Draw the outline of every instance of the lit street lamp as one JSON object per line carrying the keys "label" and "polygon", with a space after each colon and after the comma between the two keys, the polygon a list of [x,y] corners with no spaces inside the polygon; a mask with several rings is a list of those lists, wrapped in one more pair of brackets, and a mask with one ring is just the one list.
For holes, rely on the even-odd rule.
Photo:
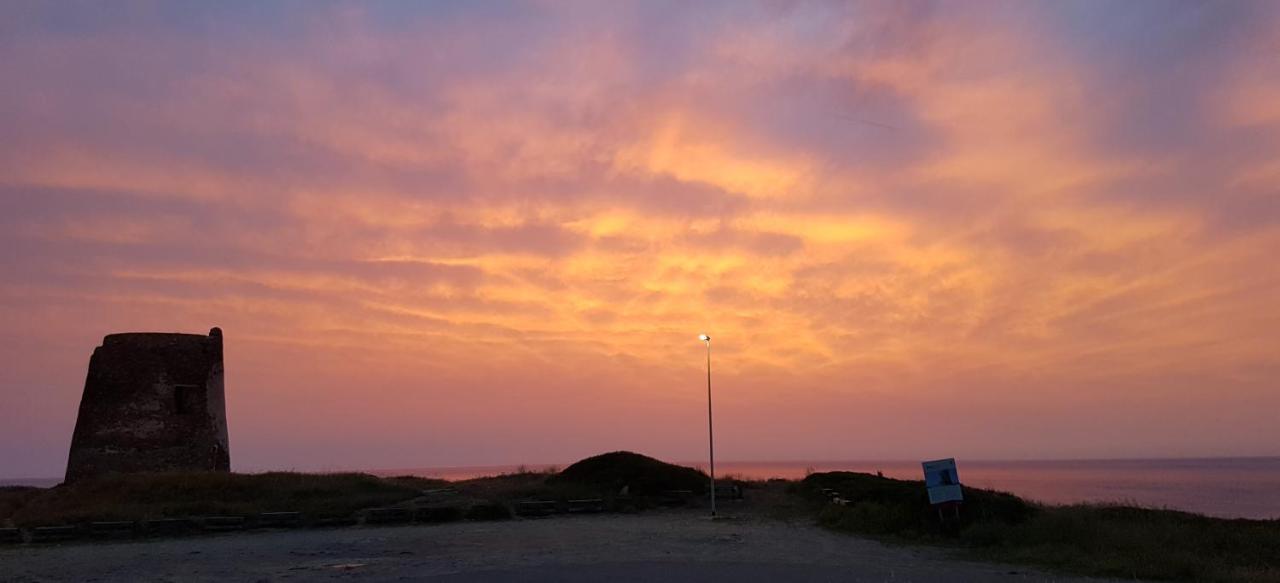
{"label": "lit street lamp", "polygon": [[714,437],[712,419],[711,367],[710,352],[710,336],[704,333],[698,338],[706,344],[707,381],[708,409],[709,460],[710,464],[710,498],[711,516],[716,517],[716,498],[715,477],[714,454]]}

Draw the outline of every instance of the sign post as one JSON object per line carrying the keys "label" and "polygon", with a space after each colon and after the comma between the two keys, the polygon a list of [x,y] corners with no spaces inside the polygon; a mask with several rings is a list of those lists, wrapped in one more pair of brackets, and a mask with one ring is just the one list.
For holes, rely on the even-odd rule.
{"label": "sign post", "polygon": [[950,511],[954,519],[958,522],[960,515],[960,506],[963,500],[962,487],[959,478],[954,457],[939,460],[927,461],[922,463],[929,502],[937,509],[940,520],[944,522],[948,519],[944,514],[944,509]]}

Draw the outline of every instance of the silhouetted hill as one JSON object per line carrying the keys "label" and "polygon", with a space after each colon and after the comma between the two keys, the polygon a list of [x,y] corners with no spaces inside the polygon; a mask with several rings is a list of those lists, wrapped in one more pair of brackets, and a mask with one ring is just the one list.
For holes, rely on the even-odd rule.
{"label": "silhouetted hill", "polygon": [[606,492],[616,493],[626,486],[630,494],[644,496],[657,495],[674,490],[688,490],[696,493],[705,492],[709,480],[707,475],[698,470],[665,462],[633,452],[617,451],[587,458],[573,464],[551,478],[550,482],[574,484]]}

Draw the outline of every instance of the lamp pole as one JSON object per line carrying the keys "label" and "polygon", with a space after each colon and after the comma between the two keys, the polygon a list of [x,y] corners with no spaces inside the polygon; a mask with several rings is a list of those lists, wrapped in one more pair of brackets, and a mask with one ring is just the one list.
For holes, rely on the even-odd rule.
{"label": "lamp pole", "polygon": [[710,477],[710,501],[711,515],[714,519],[716,515],[716,499],[715,476],[714,453],[714,440],[712,408],[711,373],[710,343],[711,337],[706,334],[702,334],[698,338],[703,341],[706,346],[707,393],[708,399],[708,425],[709,447]]}

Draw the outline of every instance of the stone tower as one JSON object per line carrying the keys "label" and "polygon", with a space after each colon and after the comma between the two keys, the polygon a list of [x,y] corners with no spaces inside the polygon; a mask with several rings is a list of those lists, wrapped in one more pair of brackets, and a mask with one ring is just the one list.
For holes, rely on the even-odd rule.
{"label": "stone tower", "polygon": [[177,470],[230,471],[223,374],[223,340],[220,328],[213,328],[208,336],[170,333],[129,333],[108,335],[92,354],[69,455],[65,480],[71,481],[113,472],[144,472]]}

